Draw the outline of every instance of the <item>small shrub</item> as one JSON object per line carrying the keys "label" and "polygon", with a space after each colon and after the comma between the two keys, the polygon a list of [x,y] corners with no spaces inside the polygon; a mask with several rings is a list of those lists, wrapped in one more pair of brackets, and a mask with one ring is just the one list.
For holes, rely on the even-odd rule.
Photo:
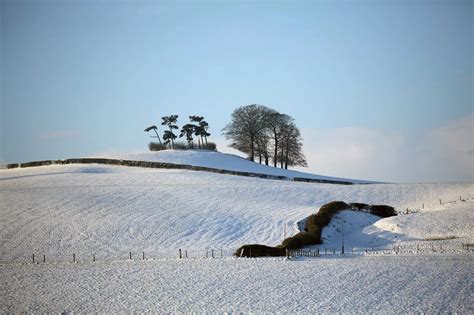
{"label": "small shrub", "polygon": [[149,145],[149,150],[152,151],[159,151],[168,149],[169,148],[165,145],[158,143],[154,142],[150,142]]}
{"label": "small shrub", "polygon": [[395,216],[398,214],[397,213],[393,207],[385,205],[373,205],[371,206],[370,207],[370,213],[379,216],[386,218],[385,217]]}
{"label": "small shrub", "polygon": [[351,208],[350,206],[344,202],[340,201],[335,201],[327,204],[323,205],[317,213],[309,216],[306,222],[305,229],[308,232],[313,233],[317,233],[322,231],[323,227],[327,225],[330,221],[333,216],[339,211]]}
{"label": "small shrub", "polygon": [[239,248],[234,254],[235,256],[242,257],[260,257],[269,256],[273,257],[278,256],[284,256],[286,252],[286,250],[282,248],[272,247],[263,245],[255,244],[248,244],[250,245],[245,245]]}
{"label": "small shrub", "polygon": [[192,149],[192,147],[191,147],[187,144],[183,142],[175,142],[174,145],[173,149],[178,150],[185,150]]}
{"label": "small shrub", "polygon": [[[191,145],[185,142],[175,142],[174,145],[173,149],[176,150],[182,150],[199,149],[198,145],[196,144]],[[169,146],[162,144],[154,142],[150,142],[149,145],[149,150],[152,151],[159,151],[164,150],[171,149]],[[207,144],[202,144],[200,148],[201,149],[211,150],[216,151],[217,149],[215,148],[217,148],[216,144],[212,142],[208,142]]]}
{"label": "small shrub", "polygon": [[201,148],[204,149],[216,151],[217,149],[217,148],[216,144],[212,142],[208,142],[206,145],[206,143],[201,145]]}
{"label": "small shrub", "polygon": [[299,232],[299,233],[295,235],[284,240],[280,246],[278,247],[284,249],[293,250],[297,249],[310,245],[320,244],[320,233]]}

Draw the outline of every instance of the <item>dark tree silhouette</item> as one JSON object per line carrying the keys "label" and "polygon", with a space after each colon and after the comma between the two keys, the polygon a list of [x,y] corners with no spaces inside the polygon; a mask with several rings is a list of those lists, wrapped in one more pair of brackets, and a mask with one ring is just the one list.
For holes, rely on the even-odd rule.
{"label": "dark tree silhouette", "polygon": [[302,150],[302,139],[299,130],[294,123],[294,119],[290,115],[282,114],[266,106],[253,104],[237,108],[232,114],[231,121],[222,131],[227,140],[232,140],[230,146],[242,152],[246,153],[251,161],[255,161],[257,155],[260,164],[263,160],[267,166],[269,163],[271,157],[275,168],[280,161],[280,167],[285,168],[289,166],[307,166],[305,158]]}
{"label": "dark tree silhouette", "polygon": [[165,144],[169,144],[171,140],[171,148],[174,148],[174,141],[177,137],[173,132],[174,129],[178,129],[178,126],[176,125],[177,121],[178,115],[169,115],[171,116],[166,116],[162,117],[162,121],[161,125],[165,125],[170,129],[165,131],[164,132],[163,139],[165,142]]}
{"label": "dark tree silhouette", "polygon": [[222,131],[225,138],[232,141],[230,146],[236,149],[248,154],[251,161],[255,161],[255,156],[256,142],[257,140],[265,130],[265,118],[266,113],[264,109],[266,107],[259,105],[253,104],[237,108],[231,115],[231,121]]}
{"label": "dark tree silhouette", "polygon": [[195,125],[194,133],[198,138],[198,147],[201,148],[201,146],[204,146],[204,140],[205,142],[207,147],[208,143],[206,138],[210,136],[210,133],[207,132],[209,126],[207,122],[205,121],[203,116],[194,115],[190,115],[189,118],[191,122],[198,123]]}
{"label": "dark tree silhouette", "polygon": [[149,127],[148,127],[143,131],[148,132],[150,132],[148,131],[154,130],[155,134],[156,132],[156,137],[154,136],[150,136],[153,138],[157,138],[161,146],[162,144],[161,140],[157,131],[157,127],[154,125]]}
{"label": "dark tree silhouette", "polygon": [[282,127],[281,134],[281,148],[279,157],[280,161],[280,167],[286,169],[290,166],[300,166],[307,167],[307,163],[304,154],[302,150],[302,138],[299,130],[294,123],[292,117],[291,120],[286,122]]}
{"label": "dark tree silhouette", "polygon": [[196,126],[192,124],[186,124],[182,127],[181,132],[179,137],[187,136],[186,137],[186,139],[190,148],[193,148],[193,135],[195,131],[195,128]]}

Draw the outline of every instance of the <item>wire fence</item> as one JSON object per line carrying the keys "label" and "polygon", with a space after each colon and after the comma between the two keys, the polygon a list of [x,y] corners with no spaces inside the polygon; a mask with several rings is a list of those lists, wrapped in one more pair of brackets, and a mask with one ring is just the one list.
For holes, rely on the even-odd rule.
{"label": "wire fence", "polygon": [[417,243],[419,244],[401,245],[395,245],[391,247],[343,247],[345,246],[337,247],[319,247],[310,250],[304,249],[287,251],[287,257],[319,257],[349,255],[392,255],[429,254],[468,253],[474,253],[474,244],[464,243],[454,245],[452,244],[427,244]]}
{"label": "wire fence", "polygon": [[[175,259],[179,260],[190,259],[222,259],[235,257],[235,251],[227,249],[211,249],[197,250],[179,249],[174,251],[171,250],[147,252],[143,251],[137,251],[121,252],[113,254],[108,253],[104,254],[96,253],[87,254],[72,253],[68,254],[60,253],[51,253],[47,254],[33,253],[31,255],[12,258],[0,259],[0,265],[7,265],[30,264],[55,264],[78,263],[104,263],[142,261],[165,260]],[[474,253],[474,243],[459,243],[453,244],[445,243],[429,244],[421,243],[401,244],[394,245],[391,247],[374,247],[370,246],[362,247],[343,246],[339,247],[319,247],[308,249],[303,249],[286,251],[287,258],[306,257],[320,257],[366,255],[394,255],[427,254]]]}
{"label": "wire fence", "polygon": [[9,264],[51,264],[74,263],[94,263],[107,262],[130,261],[142,261],[172,259],[216,259],[232,257],[234,253],[234,250],[224,249],[190,249],[179,249],[177,250],[147,251],[122,251],[114,253],[108,252],[93,252],[89,253],[79,252],[65,253],[61,252],[52,252],[44,253],[36,252],[29,254],[24,254],[13,257],[0,257],[0,264],[4,265]]}
{"label": "wire fence", "polygon": [[[454,203],[470,201],[474,200],[474,198],[472,197],[464,197],[460,194],[459,199],[445,201],[447,200],[438,199],[439,201],[439,205],[456,204]],[[420,208],[411,208],[407,207],[406,209],[398,211],[398,214],[401,215],[416,213],[418,213],[425,209],[425,203],[422,203]]]}

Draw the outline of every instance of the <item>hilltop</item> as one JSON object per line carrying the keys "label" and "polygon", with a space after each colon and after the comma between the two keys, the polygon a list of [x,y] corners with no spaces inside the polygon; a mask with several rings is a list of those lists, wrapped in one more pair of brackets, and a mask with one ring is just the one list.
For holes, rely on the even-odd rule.
{"label": "hilltop", "polygon": [[199,166],[234,171],[262,174],[277,176],[283,176],[291,179],[297,177],[301,178],[318,179],[334,181],[345,181],[355,183],[372,183],[374,182],[364,180],[343,178],[320,175],[297,171],[284,169],[257,163],[236,155],[207,150],[166,150],[160,151],[128,154],[117,154],[113,155],[97,156],[103,158],[112,158],[128,160],[160,162],[178,164]]}

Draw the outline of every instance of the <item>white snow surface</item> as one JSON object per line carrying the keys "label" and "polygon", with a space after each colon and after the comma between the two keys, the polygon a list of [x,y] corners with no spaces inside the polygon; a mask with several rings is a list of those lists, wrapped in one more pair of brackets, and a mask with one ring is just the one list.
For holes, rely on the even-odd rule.
{"label": "white snow surface", "polygon": [[[474,183],[337,185],[271,180],[192,171],[137,168],[99,165],[54,165],[22,169],[0,170],[0,272],[0,312],[140,312],[144,311],[163,312],[335,312],[366,313],[447,312],[472,313],[473,261],[472,254],[361,256],[291,260],[281,259],[202,259],[208,249],[222,250],[226,257],[241,245],[252,243],[278,245],[284,237],[298,232],[297,223],[318,210],[323,204],[336,200],[391,205],[400,210],[425,207],[418,213],[382,219],[364,213],[342,212],[323,233],[328,247],[340,243],[340,217],[344,222],[345,246],[390,246],[415,242],[434,243],[430,238],[450,238],[450,245],[461,249],[461,244],[474,242]],[[175,260],[179,248],[186,250],[193,259]],[[38,262],[46,255],[47,263],[31,264],[32,253]],[[132,250],[134,261],[125,261]],[[79,263],[70,263],[73,252]],[[139,261],[143,251],[149,260]],[[92,254],[99,261],[91,263]]]}
{"label": "white snow surface", "polygon": [[148,152],[128,154],[121,154],[102,156],[98,157],[104,157],[128,160],[149,161],[199,166],[213,168],[228,170],[262,174],[288,177],[290,179],[296,177],[342,181],[346,181],[356,183],[372,183],[371,181],[333,177],[313,174],[309,173],[283,169],[280,168],[257,163],[236,155],[207,150],[163,150],[165,151]]}
{"label": "white snow surface", "polygon": [[0,313],[20,313],[27,310],[31,313],[147,313],[238,313],[319,314],[323,313],[366,314],[424,314],[447,313],[472,314],[474,310],[472,292],[474,263],[471,254],[455,255],[373,256],[345,258],[328,258],[288,260],[284,259],[209,259],[159,260],[101,263],[80,263],[1,266],[0,282],[2,286]]}

